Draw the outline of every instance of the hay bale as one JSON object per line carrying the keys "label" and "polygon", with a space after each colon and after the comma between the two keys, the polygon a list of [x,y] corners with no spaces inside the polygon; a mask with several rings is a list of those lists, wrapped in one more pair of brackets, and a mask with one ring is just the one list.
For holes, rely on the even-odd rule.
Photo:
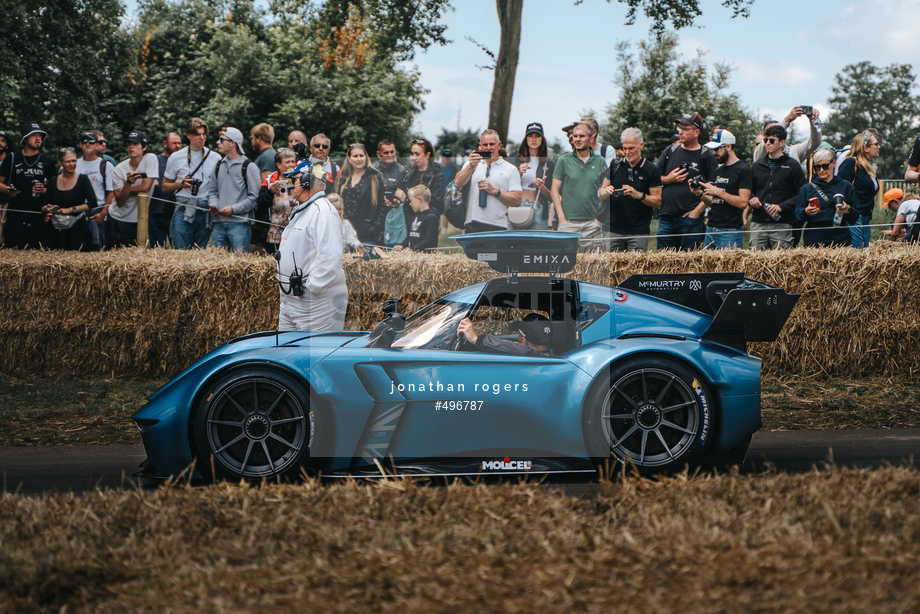
{"label": "hay bale", "polygon": [[[165,376],[177,372],[208,351],[237,336],[275,328],[278,315],[278,290],[274,280],[275,262],[270,258],[211,250],[190,251],[124,249],[94,254],[0,250],[0,372],[18,375],[41,372],[69,375],[92,373],[119,375]],[[749,277],[803,295],[776,343],[752,344],[750,352],[764,359],[764,371],[851,377],[916,373],[914,358],[920,345],[920,315],[915,297],[920,295],[920,246],[878,243],[865,250],[823,248],[757,252],[734,250],[723,251],[580,254],[570,277],[613,286],[638,273],[743,272]],[[409,314],[449,291],[499,276],[486,265],[460,255],[395,253],[383,261],[346,258],[345,269],[350,298],[345,328],[370,331],[380,320],[383,301],[399,297],[402,311]]]}

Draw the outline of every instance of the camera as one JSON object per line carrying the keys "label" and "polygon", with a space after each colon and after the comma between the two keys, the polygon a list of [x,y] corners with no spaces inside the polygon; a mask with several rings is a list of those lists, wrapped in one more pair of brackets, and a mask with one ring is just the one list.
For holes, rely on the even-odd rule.
{"label": "camera", "polygon": [[701,189],[703,183],[703,179],[701,175],[697,175],[689,180],[689,184],[691,188],[696,189]]}
{"label": "camera", "polygon": [[293,184],[291,180],[283,179],[276,182],[279,186],[279,194],[283,194],[293,189]]}
{"label": "camera", "polygon": [[384,197],[388,200],[393,201],[397,198],[395,192],[398,187],[398,183],[396,179],[392,177],[385,179],[385,186]]}
{"label": "camera", "polygon": [[813,106],[807,105],[800,105],[800,106],[802,110],[805,115],[806,116],[810,118],[812,116],[813,112]]}
{"label": "camera", "polygon": [[623,187],[618,189],[614,189],[612,196],[615,197],[619,197],[624,195],[624,191]]}
{"label": "camera", "polygon": [[492,157],[492,153],[493,152],[489,151],[478,150],[471,153],[473,153],[479,154],[482,158],[486,159],[490,159]]}
{"label": "camera", "polygon": [[202,181],[201,179],[191,179],[190,182],[191,183],[190,187],[191,195],[194,196],[198,196],[200,188]]}
{"label": "camera", "polygon": [[292,148],[294,152],[298,163],[308,159],[310,154],[309,153],[309,149],[305,143],[297,143]]}

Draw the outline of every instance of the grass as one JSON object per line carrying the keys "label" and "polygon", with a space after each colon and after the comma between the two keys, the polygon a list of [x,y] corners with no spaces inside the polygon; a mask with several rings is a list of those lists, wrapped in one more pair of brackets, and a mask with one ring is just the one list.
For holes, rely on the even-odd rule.
{"label": "grass", "polygon": [[[130,417],[164,381],[92,378],[78,380],[31,378],[23,379],[0,375],[0,446],[104,445],[141,443]],[[764,430],[891,429],[920,427],[920,383],[875,378],[854,380],[793,378],[788,376],[764,379],[762,403]]]}
{"label": "grass", "polygon": [[920,492],[920,472],[915,468],[889,468],[875,471],[829,468],[804,474],[684,475],[660,479],[619,478],[583,500],[561,496],[533,483],[428,487],[414,481],[288,485],[187,487],[88,493],[84,496],[50,495],[41,499],[4,495],[0,501],[0,610],[90,612],[179,611],[464,612],[595,612],[626,609],[644,612],[916,612],[920,607],[920,519],[915,509]]}

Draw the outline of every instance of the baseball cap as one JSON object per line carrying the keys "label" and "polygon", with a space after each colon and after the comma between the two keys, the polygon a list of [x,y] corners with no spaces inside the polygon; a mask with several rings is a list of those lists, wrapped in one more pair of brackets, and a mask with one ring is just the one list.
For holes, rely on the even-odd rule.
{"label": "baseball cap", "polygon": [[442,150],[442,157],[453,157],[453,152],[449,149],[446,149]]}
{"label": "baseball cap", "polygon": [[713,136],[711,141],[705,144],[707,147],[714,150],[720,148],[725,145],[734,145],[736,142],[734,135],[727,130],[722,129],[716,132]]}
{"label": "baseball cap", "polygon": [[535,133],[544,136],[544,132],[542,124],[538,122],[533,122],[528,124],[525,132],[525,136],[530,135],[528,134]]}
{"label": "baseball cap", "polygon": [[43,138],[47,137],[47,133],[43,131],[38,123],[33,121],[29,121],[22,124],[20,131],[22,135],[20,142],[21,146],[28,137],[36,133],[41,134]]}
{"label": "baseball cap", "polygon": [[574,128],[579,122],[573,122],[563,127],[562,130],[567,133],[571,132]]}
{"label": "baseball cap", "polygon": [[146,134],[142,132],[136,130],[129,133],[125,139],[126,142],[131,143],[137,143],[147,147],[148,141]]}
{"label": "baseball cap", "polygon": [[80,143],[97,143],[97,136],[95,131],[83,131],[80,136]]}
{"label": "baseball cap", "polygon": [[523,320],[512,325],[512,328],[520,330],[526,340],[535,345],[549,345],[552,339],[552,330],[549,322],[546,317],[536,313],[530,313]]}
{"label": "baseball cap", "polygon": [[904,197],[904,193],[902,189],[898,188],[893,188],[886,191],[883,196],[883,203],[882,207],[885,208],[889,207],[890,202]]}
{"label": "baseball cap", "polygon": [[243,145],[243,135],[241,131],[232,127],[225,127],[220,131],[219,136],[228,139],[236,144],[240,154],[244,154]]}
{"label": "baseball cap", "polygon": [[695,112],[691,114],[686,114],[681,118],[673,120],[679,124],[687,126],[693,125],[702,131],[703,125],[703,120],[701,116]]}

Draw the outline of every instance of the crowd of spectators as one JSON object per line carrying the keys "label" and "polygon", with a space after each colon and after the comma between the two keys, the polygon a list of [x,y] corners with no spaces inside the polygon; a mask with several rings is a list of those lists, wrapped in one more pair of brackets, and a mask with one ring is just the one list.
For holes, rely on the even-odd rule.
{"label": "crowd of spectators", "polygon": [[[264,122],[250,128],[248,156],[243,131],[229,126],[219,130],[214,150],[208,147],[209,125],[198,117],[189,119],[184,130],[186,146],[178,131],[165,134],[161,153],[150,152],[147,134],[135,129],[124,138],[127,158],[118,163],[106,154],[106,139],[98,129],[81,132],[78,147],[64,147],[53,157],[41,151],[47,133],[33,120],[21,125],[18,151],[14,151],[15,138],[0,130],[0,245],[10,248],[42,248],[93,251],[137,244],[139,194],[150,194],[147,227],[151,246],[187,249],[211,246],[242,252],[276,253],[297,198],[298,179],[286,176],[302,159],[323,167],[323,190],[341,217],[344,250],[362,254],[368,245],[422,251],[437,248],[439,236],[448,233],[449,222],[464,232],[532,230],[580,233],[581,250],[646,250],[653,235],[659,249],[742,248],[746,238],[751,249],[778,249],[799,245],[867,247],[880,186],[873,163],[884,147],[879,133],[871,129],[859,133],[848,147],[837,150],[822,140],[822,123],[817,109],[795,106],[784,119],[767,121],[756,140],[751,164],[738,157],[736,137],[722,125],[705,134],[704,118],[692,111],[675,120],[676,135],[658,157],[645,157],[643,131],[630,126],[613,145],[598,143],[598,121],[585,117],[564,127],[572,152],[551,158],[543,124],[531,122],[517,150],[510,156],[495,129],[482,132],[477,149],[458,156],[446,148],[438,155],[428,139],[413,140],[402,164],[393,139],[378,142],[374,160],[363,143],[348,144],[339,163],[331,158],[332,142],[326,135],[291,131],[286,147],[275,148],[274,128]],[[880,234],[890,240],[912,240],[919,232],[911,232],[920,200],[898,188],[886,192],[882,203],[895,214],[894,226]],[[907,160],[905,182],[919,182],[920,136]],[[789,126],[801,116],[808,120],[808,135],[801,143],[789,144]]]}

